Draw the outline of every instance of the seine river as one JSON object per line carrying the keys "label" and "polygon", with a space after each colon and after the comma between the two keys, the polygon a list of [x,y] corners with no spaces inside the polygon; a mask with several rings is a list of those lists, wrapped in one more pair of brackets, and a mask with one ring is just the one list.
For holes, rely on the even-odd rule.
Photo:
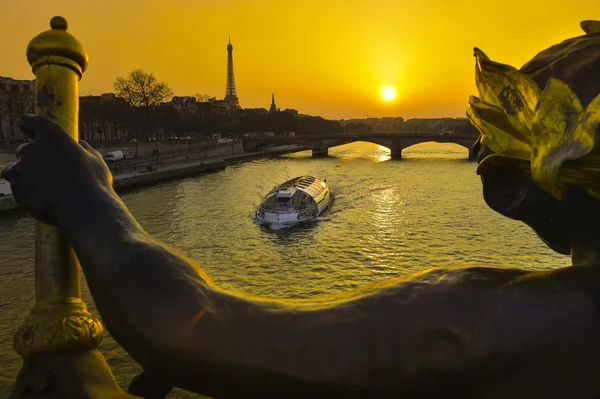
{"label": "seine river", "polygon": [[[422,144],[405,150],[403,161],[392,161],[386,148],[365,142],[330,149],[329,158],[313,159],[308,151],[270,160],[259,160],[231,167],[219,172],[159,185],[125,194],[124,199],[133,214],[147,231],[176,246],[202,266],[217,283],[226,288],[269,297],[309,297],[339,291],[433,267],[479,262],[497,265],[514,265],[534,269],[545,269],[568,265],[570,260],[547,249],[526,226],[495,214],[483,201],[480,179],[475,173],[476,163],[466,161],[468,150],[453,144]],[[33,221],[23,216],[0,216],[0,397],[7,397],[22,360],[12,349],[12,337],[17,327],[22,324],[33,303],[34,289],[33,265],[34,255]],[[251,216],[262,197],[277,183],[304,174],[326,179],[337,197],[329,213],[320,221],[299,229],[271,231],[254,223]],[[106,332],[101,348],[120,384],[125,388],[140,369]],[[174,389],[169,398],[196,398],[200,396]],[[92,310],[96,312],[84,281],[82,294]]]}

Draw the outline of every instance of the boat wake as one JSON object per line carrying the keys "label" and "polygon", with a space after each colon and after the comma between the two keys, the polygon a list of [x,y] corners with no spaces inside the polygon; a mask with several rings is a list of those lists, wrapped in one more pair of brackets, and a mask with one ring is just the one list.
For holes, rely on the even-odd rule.
{"label": "boat wake", "polygon": [[260,226],[268,225],[269,224],[263,221],[254,214],[250,215],[249,214],[249,218],[256,224]]}
{"label": "boat wake", "polygon": [[292,225],[274,224],[271,224],[268,226],[270,230],[277,231],[287,229],[294,226]]}

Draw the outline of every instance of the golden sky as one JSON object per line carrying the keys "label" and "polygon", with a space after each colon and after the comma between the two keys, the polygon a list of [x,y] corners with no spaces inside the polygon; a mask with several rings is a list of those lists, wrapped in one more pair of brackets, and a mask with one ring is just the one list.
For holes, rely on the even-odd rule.
{"label": "golden sky", "polygon": [[[468,95],[475,94],[473,46],[481,48],[491,59],[519,67],[544,48],[568,38],[581,35],[579,21],[587,19],[600,19],[600,0],[501,0],[329,0],[280,1],[267,0],[28,0],[0,0],[0,75],[29,80],[33,76],[25,57],[25,48],[30,39],[48,27],[51,16],[60,15],[69,21],[69,31],[82,41],[90,56],[90,65],[81,82],[81,95],[111,92],[114,79],[140,67],[167,82],[177,95],[209,94],[221,99],[225,93],[228,34],[232,39],[237,93],[242,107],[268,107],[274,91],[278,107],[331,118],[358,118],[383,116],[424,117],[464,117]],[[383,85],[393,85],[399,94],[394,101],[385,104],[379,92]]]}

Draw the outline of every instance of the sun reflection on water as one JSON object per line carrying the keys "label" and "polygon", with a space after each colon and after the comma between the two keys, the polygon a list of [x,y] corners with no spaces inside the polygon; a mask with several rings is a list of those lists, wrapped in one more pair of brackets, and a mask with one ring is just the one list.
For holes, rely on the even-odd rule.
{"label": "sun reflection on water", "polygon": [[377,145],[377,147],[376,151],[378,152],[378,156],[377,157],[376,162],[380,162],[387,161],[391,159],[391,150],[386,147],[379,145]]}

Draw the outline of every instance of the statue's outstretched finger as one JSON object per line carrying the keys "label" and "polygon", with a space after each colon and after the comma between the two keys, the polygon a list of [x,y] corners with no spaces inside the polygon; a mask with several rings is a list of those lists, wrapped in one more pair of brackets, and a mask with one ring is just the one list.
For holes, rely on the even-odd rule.
{"label": "statue's outstretched finger", "polygon": [[20,159],[27,150],[31,149],[31,142],[27,142],[29,143],[24,143],[18,146],[15,152],[16,158],[19,159]]}
{"label": "statue's outstretched finger", "polygon": [[10,183],[11,183],[11,185],[15,183],[17,179],[19,174],[18,167],[18,160],[7,165],[2,171],[2,177]]}
{"label": "statue's outstretched finger", "polygon": [[85,149],[89,151],[95,151],[91,145],[85,141],[84,140],[80,140],[79,142],[81,146]]}
{"label": "statue's outstretched finger", "polygon": [[90,144],[83,140],[80,140],[79,142],[82,147],[94,156],[102,158],[102,157],[101,153],[94,149]]}

